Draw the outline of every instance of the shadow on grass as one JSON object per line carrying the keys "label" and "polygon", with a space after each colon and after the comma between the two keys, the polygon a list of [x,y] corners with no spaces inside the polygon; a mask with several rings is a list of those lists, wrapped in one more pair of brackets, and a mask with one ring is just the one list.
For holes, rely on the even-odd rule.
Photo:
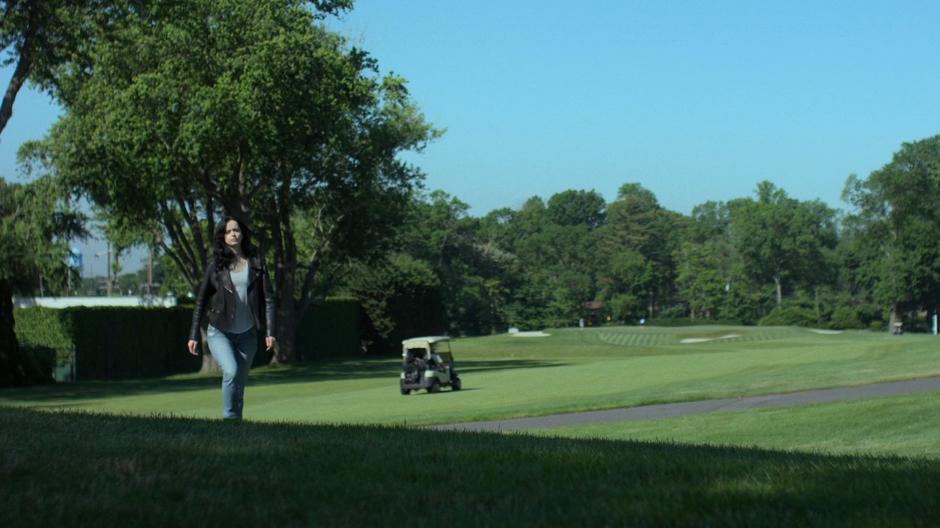
{"label": "shadow on grass", "polygon": [[[0,458],[5,492],[0,498],[0,524],[128,526],[145,519],[152,525],[222,525],[237,511],[239,524],[360,526],[368,524],[426,526],[440,521],[441,510],[416,506],[415,499],[433,488],[435,501],[445,505],[449,526],[839,526],[936,526],[940,509],[940,462],[934,460],[863,456],[835,456],[735,447],[708,447],[649,442],[570,439],[479,433],[434,432],[396,427],[340,426],[262,423],[45,412],[0,408],[0,425],[5,432],[0,443],[9,456]],[[246,508],[246,483],[278,491]]]}
{"label": "shadow on grass", "polygon": [[[191,391],[218,388],[221,374],[216,373],[203,376],[192,374],[163,378],[135,380],[97,381],[58,384],[23,388],[12,388],[0,389],[0,401],[21,402],[41,402],[55,400],[81,400]],[[366,358],[353,360],[343,359],[330,359],[277,367],[263,367],[252,370],[247,383],[253,387],[287,384],[333,381],[377,379],[382,378],[397,381],[400,371],[400,360],[396,358]],[[506,360],[470,360],[457,362],[457,371],[462,374],[511,369],[528,369],[566,366],[566,363],[525,359]]]}

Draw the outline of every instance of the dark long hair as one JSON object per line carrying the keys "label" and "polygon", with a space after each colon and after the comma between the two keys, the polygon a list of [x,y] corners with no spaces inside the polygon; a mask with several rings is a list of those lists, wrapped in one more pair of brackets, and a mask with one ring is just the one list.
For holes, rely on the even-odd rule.
{"label": "dark long hair", "polygon": [[247,258],[253,257],[258,254],[257,248],[251,243],[250,236],[251,230],[244,222],[233,216],[229,215],[225,215],[221,221],[215,227],[213,239],[213,250],[215,267],[217,271],[228,270],[232,265],[235,259],[235,254],[228,246],[225,242],[225,232],[227,223],[233,220],[237,222],[242,234],[241,247],[243,255]]}

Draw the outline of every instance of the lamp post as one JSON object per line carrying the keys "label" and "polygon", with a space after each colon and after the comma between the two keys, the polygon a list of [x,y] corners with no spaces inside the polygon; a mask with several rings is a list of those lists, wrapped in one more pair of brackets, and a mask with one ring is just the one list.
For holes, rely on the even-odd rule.
{"label": "lamp post", "polygon": [[82,256],[82,252],[80,248],[76,246],[72,246],[69,251],[67,270],[67,291],[69,295],[73,294],[71,277],[73,273],[77,272],[79,281],[79,289],[81,282]]}
{"label": "lamp post", "polygon": [[107,255],[107,266],[106,271],[107,275],[106,282],[106,295],[110,298],[112,291],[111,264],[110,258],[111,254],[110,243],[108,242],[107,246],[107,250],[104,252],[100,252],[95,254],[96,257],[100,257],[102,255]]}

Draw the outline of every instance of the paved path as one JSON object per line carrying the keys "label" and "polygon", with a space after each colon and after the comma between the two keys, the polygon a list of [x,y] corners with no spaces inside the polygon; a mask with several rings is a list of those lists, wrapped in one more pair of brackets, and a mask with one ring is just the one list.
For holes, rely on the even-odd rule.
{"label": "paved path", "polygon": [[779,394],[665,404],[524,418],[437,425],[428,428],[442,430],[479,431],[493,432],[564,427],[569,426],[656,419],[703,414],[720,411],[733,411],[745,409],[792,406],[799,405],[874,398],[934,391],[940,391],[940,376],[913,380]]}

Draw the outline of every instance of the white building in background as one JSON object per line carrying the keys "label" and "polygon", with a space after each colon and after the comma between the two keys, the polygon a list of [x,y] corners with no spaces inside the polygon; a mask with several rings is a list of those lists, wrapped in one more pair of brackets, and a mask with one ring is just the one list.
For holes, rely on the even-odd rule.
{"label": "white building in background", "polygon": [[98,307],[173,307],[178,304],[175,296],[170,295],[165,297],[145,296],[109,297],[13,297],[14,307],[21,308],[26,308],[35,306],[60,309],[77,306]]}

